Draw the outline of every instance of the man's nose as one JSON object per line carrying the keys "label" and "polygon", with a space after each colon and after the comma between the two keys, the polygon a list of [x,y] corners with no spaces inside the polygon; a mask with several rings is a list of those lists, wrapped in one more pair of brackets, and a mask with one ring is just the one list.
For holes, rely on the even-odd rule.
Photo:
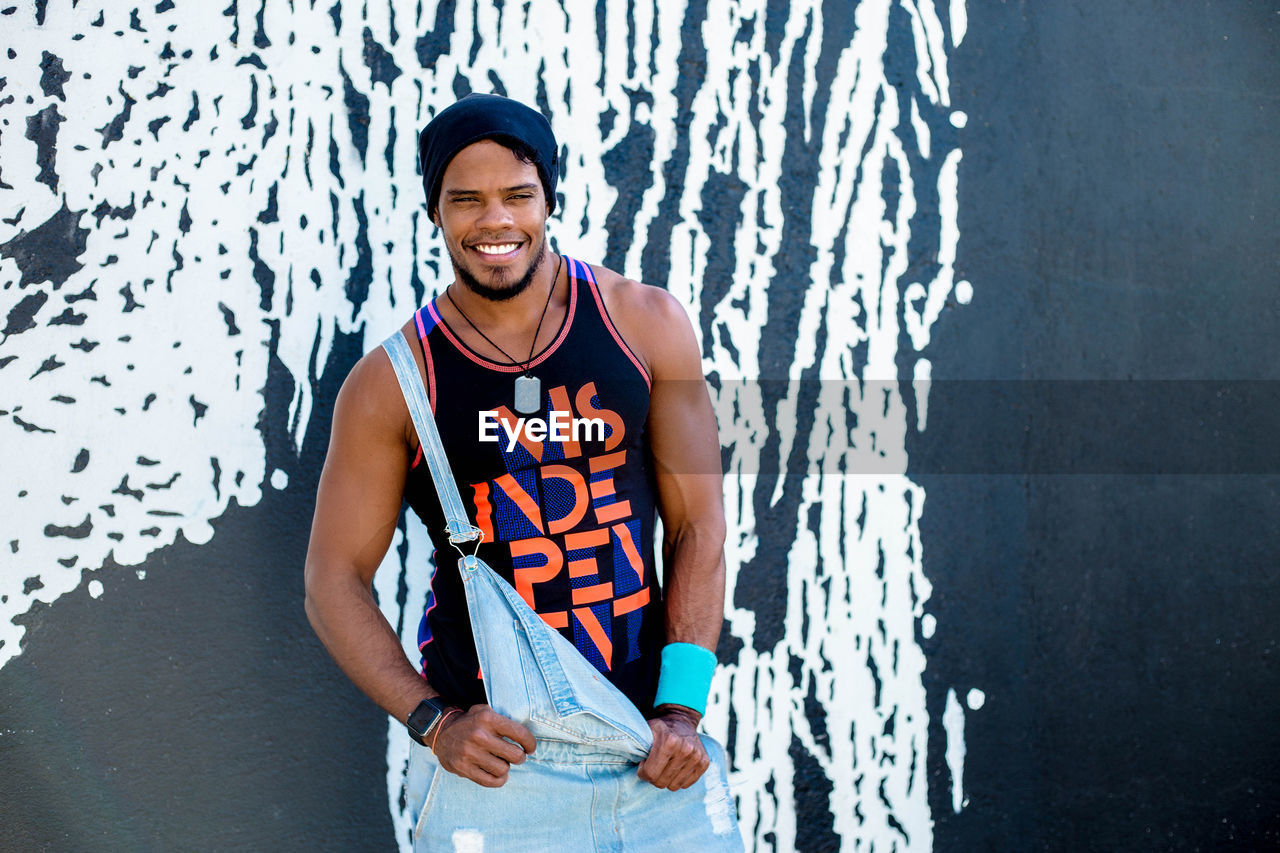
{"label": "man's nose", "polygon": [[499,229],[511,226],[513,219],[510,210],[500,197],[484,201],[480,216],[475,223],[478,228],[489,229]]}

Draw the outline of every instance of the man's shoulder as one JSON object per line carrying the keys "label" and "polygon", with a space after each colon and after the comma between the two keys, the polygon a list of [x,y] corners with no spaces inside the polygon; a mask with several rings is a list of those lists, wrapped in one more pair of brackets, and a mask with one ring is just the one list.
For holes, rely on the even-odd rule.
{"label": "man's shoulder", "polygon": [[692,352],[695,360],[697,351],[691,320],[685,306],[674,296],[663,288],[641,283],[601,266],[591,268],[610,318],[623,338],[642,361],[650,377],[660,379],[682,372],[678,364],[682,356]]}
{"label": "man's shoulder", "polygon": [[630,319],[645,323],[650,323],[682,319],[687,322],[688,315],[680,301],[664,288],[639,282],[603,266],[591,265],[591,269],[607,308],[614,320]]}
{"label": "man's shoulder", "polygon": [[395,373],[385,349],[379,344],[368,351],[353,365],[344,384],[365,392],[378,392],[391,385],[396,385]]}
{"label": "man's shoulder", "polygon": [[364,355],[355,363],[345,379],[339,394],[338,404],[348,410],[364,425],[369,427],[402,430],[408,412],[389,356],[381,346],[376,346]]}

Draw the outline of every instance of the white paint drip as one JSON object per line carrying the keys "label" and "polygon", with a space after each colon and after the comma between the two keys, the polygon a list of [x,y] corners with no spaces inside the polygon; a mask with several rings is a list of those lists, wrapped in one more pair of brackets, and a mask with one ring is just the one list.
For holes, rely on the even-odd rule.
{"label": "white paint drip", "polygon": [[905,293],[904,321],[913,346],[918,352],[927,347],[930,341],[932,327],[939,317],[952,290],[955,258],[959,237],[957,221],[958,201],[958,168],[961,157],[960,149],[953,149],[947,154],[938,175],[938,190],[940,225],[938,260],[939,270],[928,287],[915,283],[908,286]]}
{"label": "white paint drip", "polygon": [[969,690],[966,696],[966,704],[970,710],[979,710],[984,706],[986,697],[984,691],[974,688]]}
{"label": "white paint drip", "polygon": [[87,590],[90,596],[94,599],[98,599],[103,595],[104,591],[103,583],[96,579],[89,582],[87,586]]}
{"label": "white paint drip", "polygon": [[964,797],[963,780],[964,762],[966,751],[964,736],[964,711],[957,698],[954,689],[948,689],[943,718],[943,724],[947,737],[945,757],[951,776],[951,797],[953,812],[959,813],[967,802]]}
{"label": "white paint drip", "polygon": [[960,46],[967,32],[967,10],[964,0],[951,0],[949,7],[949,14],[952,32],[952,44],[956,47]]}
{"label": "white paint drip", "polygon": [[931,142],[931,133],[928,126],[921,118],[917,100],[911,99],[911,118],[912,126],[919,144],[920,155],[926,159],[930,158]]}
{"label": "white paint drip", "polygon": [[932,365],[929,359],[922,357],[915,362],[912,386],[917,408],[916,417],[916,430],[923,433],[926,429],[928,406],[928,397],[931,386]]}
{"label": "white paint drip", "polygon": [[[788,555],[786,631],[775,648],[758,650],[753,646],[757,619],[747,608],[729,607],[728,630],[745,644],[739,659],[718,672],[711,707],[727,701],[736,716],[735,783],[742,824],[760,847],[770,833],[781,850],[795,844],[793,735],[832,783],[831,808],[838,836],[864,844],[928,849],[932,842],[923,763],[927,739],[922,654],[914,642],[914,626],[930,588],[921,571],[917,524],[924,494],[905,479],[905,408],[895,390],[873,380],[897,377],[897,312],[915,207],[913,170],[896,131],[904,104],[882,74],[889,3],[863,3],[856,8],[856,31],[831,84],[811,221],[816,259],[808,277],[790,377],[814,367],[827,382],[819,391],[818,421],[806,436],[783,427],[773,467],[803,445],[809,462],[796,515],[799,533]],[[688,138],[700,141],[723,113],[744,156],[734,175],[749,186],[735,243],[739,266],[730,295],[719,302],[711,328],[727,328],[727,339],[717,339],[707,368],[723,377],[760,376],[755,360],[764,323],[757,311],[773,278],[773,259],[782,254],[779,187],[788,73],[794,49],[808,24],[815,42],[824,30],[821,9],[792,4],[775,64],[761,58],[760,44],[708,44],[708,81],[727,80],[750,59],[761,59],[761,122],[741,120],[749,99],[709,83],[696,100]],[[753,385],[728,383],[717,401],[718,412],[738,412],[726,489],[730,520],[728,554],[731,602],[739,568],[756,555],[756,524],[750,496],[764,487],[777,507],[788,484],[750,475],[761,470],[764,448],[774,426],[796,424],[800,394],[794,389],[770,422]],[[922,349],[950,285],[949,261],[935,279],[918,287],[923,306],[910,328]],[[693,227],[697,210],[690,204],[674,257],[694,260],[683,279],[700,282],[706,243]],[[806,693],[817,696],[827,733],[852,731],[854,736],[820,743],[804,710]],[[900,204],[890,215],[883,200],[884,163],[897,164]],[[702,160],[695,149],[685,181],[685,199],[699,199]],[[932,26],[921,26],[921,57],[944,57]],[[940,244],[945,255],[954,230],[953,207],[943,207]],[[848,429],[844,415],[846,391],[855,390],[856,427]],[[767,15],[761,4],[731,4],[742,18]],[[922,83],[931,110],[946,107],[946,97]],[[712,19],[708,31],[734,32],[736,18]],[[837,470],[886,472],[872,477],[832,477]],[[707,151],[705,170],[734,168]],[[937,63],[921,76],[926,84],[946,77]],[[858,366],[850,355],[865,343],[867,364]],[[871,380],[863,397],[846,381]],[[889,816],[909,830],[909,842],[894,827]],[[792,677],[791,662],[799,660],[801,677]],[[940,181],[940,193],[954,192],[954,185]],[[888,718],[896,720],[892,735],[884,735]],[[866,511],[865,523],[854,525],[860,507]],[[803,68],[814,68],[807,47]]]}

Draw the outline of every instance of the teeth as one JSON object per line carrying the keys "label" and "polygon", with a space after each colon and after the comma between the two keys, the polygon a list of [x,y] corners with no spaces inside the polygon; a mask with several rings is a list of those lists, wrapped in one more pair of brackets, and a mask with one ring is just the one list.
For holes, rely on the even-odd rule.
{"label": "teeth", "polygon": [[515,250],[519,244],[517,243],[510,243],[508,244],[500,244],[496,245],[488,244],[483,244],[474,246],[479,252],[492,255],[505,254]]}

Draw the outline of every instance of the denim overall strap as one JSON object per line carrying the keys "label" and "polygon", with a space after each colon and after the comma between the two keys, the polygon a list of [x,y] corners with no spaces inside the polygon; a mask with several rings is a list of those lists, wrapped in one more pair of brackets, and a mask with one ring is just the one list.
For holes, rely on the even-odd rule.
{"label": "denim overall strap", "polygon": [[[498,712],[524,723],[537,739],[587,745],[624,757],[634,763],[643,760],[652,744],[652,730],[631,701],[603,677],[560,633],[546,624],[505,580],[474,554],[461,553],[460,566],[471,625],[489,704]],[[479,539],[480,531],[468,522],[416,365],[404,337],[398,331],[384,343],[407,403],[447,519],[450,542],[455,545]]]}
{"label": "denim overall strap", "polygon": [[469,522],[438,433],[412,352],[401,332],[397,331],[381,344],[389,357],[419,436],[420,444],[443,509],[450,543],[455,545],[480,539],[481,531]]}

